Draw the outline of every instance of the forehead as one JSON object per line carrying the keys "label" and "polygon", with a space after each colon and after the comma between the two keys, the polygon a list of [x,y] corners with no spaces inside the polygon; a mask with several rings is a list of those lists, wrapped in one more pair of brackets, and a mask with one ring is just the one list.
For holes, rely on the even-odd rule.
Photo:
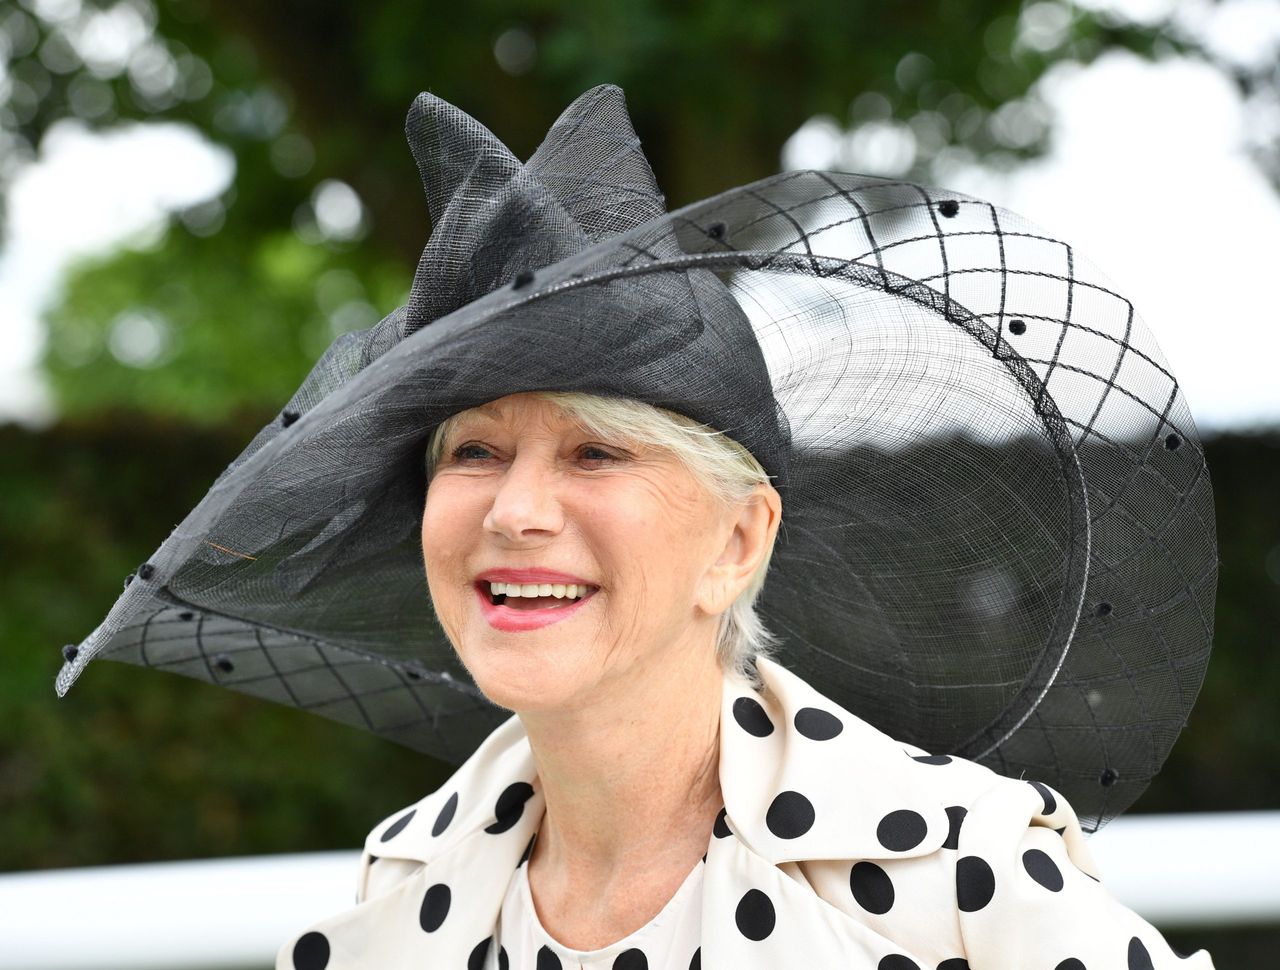
{"label": "forehead", "polygon": [[452,424],[493,423],[508,425],[533,421],[553,425],[570,425],[575,423],[569,414],[553,402],[535,397],[530,394],[514,394],[456,413],[451,420]]}

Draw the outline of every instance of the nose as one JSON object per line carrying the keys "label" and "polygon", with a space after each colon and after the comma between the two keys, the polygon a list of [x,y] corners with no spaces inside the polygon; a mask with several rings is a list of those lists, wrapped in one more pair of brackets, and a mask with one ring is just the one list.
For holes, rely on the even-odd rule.
{"label": "nose", "polygon": [[563,512],[556,494],[556,480],[555,469],[547,458],[526,450],[518,454],[505,472],[483,524],[486,530],[515,542],[535,538],[545,538],[559,533],[563,527]]}

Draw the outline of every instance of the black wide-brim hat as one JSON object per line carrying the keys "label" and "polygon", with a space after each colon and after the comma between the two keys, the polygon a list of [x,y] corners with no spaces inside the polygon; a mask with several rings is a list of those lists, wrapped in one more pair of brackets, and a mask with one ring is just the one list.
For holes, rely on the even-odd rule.
{"label": "black wide-brim hat", "polygon": [[339,336],[289,402],[135,575],[102,624],[67,656],[56,686],[62,696],[95,656],[177,672],[340,720],[446,760],[461,761],[510,713],[490,704],[473,683],[435,619],[426,589],[420,528],[426,486],[423,453],[432,430],[450,414],[520,390],[568,390],[629,397],[686,414],[737,439],[757,457],[782,494],[783,522],[758,611],[782,644],[778,660],[843,706],[891,735],[934,752],[971,756],[1006,774],[1047,781],[1071,800],[1088,828],[1125,810],[1163,763],[1193,704],[1209,657],[1217,564],[1211,491],[1201,447],[1177,382],[1131,304],[1069,245],[982,200],[903,181],[811,171],[785,173],[667,213],[616,86],[591,89],[569,107],[525,164],[473,118],[427,93],[417,98],[406,123],[434,225],[407,304],[367,331]]}

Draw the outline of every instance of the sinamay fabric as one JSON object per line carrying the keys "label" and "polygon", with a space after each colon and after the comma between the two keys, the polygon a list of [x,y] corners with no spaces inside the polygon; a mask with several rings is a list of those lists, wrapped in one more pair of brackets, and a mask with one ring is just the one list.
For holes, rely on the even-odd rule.
{"label": "sinamay fabric", "polygon": [[738,439],[776,476],[784,522],[759,608],[790,670],[886,733],[930,752],[965,755],[1010,776],[1040,779],[1069,798],[1090,830],[1129,806],[1163,762],[1196,697],[1210,649],[1216,561],[1211,490],[1196,432],[1177,383],[1131,304],[1069,245],[985,201],[902,181],[826,172],[788,172],[667,214],[616,87],[601,86],[574,102],[525,164],[468,115],[425,93],[413,105],[407,126],[434,225],[408,304],[368,331],[339,337],[291,400],[132,579],[102,625],[73,650],[56,683],[63,695],[95,656],[178,672],[346,722],[457,764],[508,716],[480,695],[431,614],[418,531],[425,490],[423,451],[432,428],[450,414],[518,390],[555,389],[626,395],[692,416]]}
{"label": "sinamay fabric", "polygon": [[[600,970],[789,970],[796,968],[883,970],[1213,970],[1205,950],[1183,959],[1151,925],[1115,900],[1100,881],[1072,806],[1046,785],[1004,778],[976,764],[903,746],[846,711],[776,663],[760,661],[761,689],[726,675],[722,693],[719,776],[725,805],[708,839],[695,933],[686,926],[666,935],[647,925]],[[552,947],[517,965],[504,947],[503,902],[513,874],[524,865],[546,806],[527,737],[513,715],[440,790],[386,819],[368,835],[359,875],[358,905],[300,932],[278,949],[276,970],[348,970],[453,967],[480,970],[580,970]]]}

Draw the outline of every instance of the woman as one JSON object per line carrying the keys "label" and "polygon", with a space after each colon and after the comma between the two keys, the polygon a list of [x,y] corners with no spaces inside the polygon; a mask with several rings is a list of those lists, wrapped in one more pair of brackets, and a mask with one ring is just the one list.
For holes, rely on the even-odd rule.
{"label": "woman", "polygon": [[407,125],[435,224],[407,305],[367,333],[338,340],[294,398],[130,584],[106,622],[68,656],[61,692],[96,654],[174,669],[335,717],[464,764],[443,787],[369,834],[355,907],[284,944],[277,965],[302,970],[410,966],[617,968],[758,966],[1143,968],[1182,965],[1151,927],[1111,899],[1096,879],[1075,810],[1094,828],[1129,805],[1164,758],[1204,673],[1214,562],[1208,478],[1177,386],[1130,307],[1068,248],[985,203],[912,185],[821,173],[790,173],[666,215],[615,88],[598,87],[575,102],[523,165],[471,118],[424,94]]}

